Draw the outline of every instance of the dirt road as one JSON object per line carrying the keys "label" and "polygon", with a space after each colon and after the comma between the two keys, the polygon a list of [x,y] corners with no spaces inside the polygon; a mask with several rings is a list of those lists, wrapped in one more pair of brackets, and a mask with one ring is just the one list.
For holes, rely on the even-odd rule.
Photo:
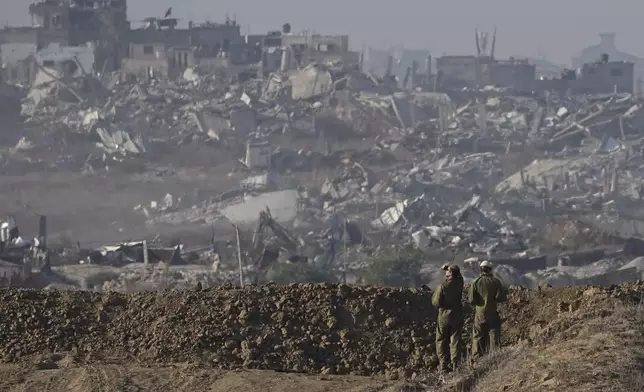
{"label": "dirt road", "polygon": [[339,391],[354,392],[381,391],[394,383],[367,377],[320,375],[305,375],[260,371],[241,370],[237,371],[225,371],[200,369],[185,365],[157,367],[140,367],[132,364],[110,365],[82,365],[64,364],[64,358],[57,369],[38,369],[36,365],[29,367],[7,364],[0,366],[0,390],[7,392],[164,392],[180,391],[247,392],[332,392]]}

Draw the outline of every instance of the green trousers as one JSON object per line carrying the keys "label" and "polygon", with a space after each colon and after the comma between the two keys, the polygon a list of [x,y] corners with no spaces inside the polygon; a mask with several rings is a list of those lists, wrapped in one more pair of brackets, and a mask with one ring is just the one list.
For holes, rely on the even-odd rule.
{"label": "green trousers", "polygon": [[461,359],[462,345],[462,341],[461,337],[462,331],[462,321],[451,321],[443,318],[439,318],[437,323],[436,338],[436,348],[441,370],[447,370],[451,367],[454,368],[458,365]]}
{"label": "green trousers", "polygon": [[489,351],[493,351],[501,347],[501,328],[500,323],[478,322],[475,321],[473,325],[472,350],[472,356],[475,358],[482,356]]}

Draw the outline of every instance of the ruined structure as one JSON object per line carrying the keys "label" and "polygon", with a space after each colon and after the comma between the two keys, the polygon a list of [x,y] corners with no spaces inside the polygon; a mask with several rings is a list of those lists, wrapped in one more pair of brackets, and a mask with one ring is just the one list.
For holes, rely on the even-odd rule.
{"label": "ruined structure", "polygon": [[572,57],[572,66],[577,69],[582,68],[586,64],[593,63],[597,61],[603,54],[607,54],[612,61],[622,61],[634,64],[634,75],[635,79],[640,79],[644,78],[644,59],[629,53],[624,52],[619,49],[616,42],[616,33],[611,32],[599,33],[599,42],[583,49],[576,55]]}
{"label": "ruined structure", "polygon": [[[362,69],[376,76],[387,78],[394,77],[397,82],[399,87],[412,87],[429,84],[432,72],[432,58],[428,50],[397,47],[390,50],[380,50],[368,47],[363,54]],[[389,58],[391,58],[391,67],[389,67]]]}
{"label": "ruined structure", "polygon": [[30,5],[28,10],[32,18],[32,27],[10,27],[0,30],[0,53],[5,70],[5,79],[22,82],[34,80],[33,56],[39,51],[49,47],[53,48],[49,52],[56,51],[61,53],[66,62],[71,56],[64,47],[84,46],[90,48],[98,69],[108,71],[117,69],[127,46],[123,44],[123,38],[130,26],[127,20],[127,5],[126,0],[97,1],[89,0],[45,0]]}
{"label": "ruined structure", "polygon": [[488,57],[482,58],[471,55],[461,56],[455,55],[453,56],[443,56],[436,59],[436,64],[438,79],[442,86],[468,87],[480,86],[489,84],[489,67],[493,60]]}
{"label": "ruined structure", "polygon": [[491,84],[502,87],[507,87],[519,92],[529,92],[534,91],[536,79],[536,68],[534,64],[530,64],[527,59],[519,60],[512,58],[506,61],[496,61],[490,64],[490,80]]}
{"label": "ruined structure", "polygon": [[631,62],[611,60],[608,54],[603,54],[599,61],[585,64],[577,71],[577,79],[575,85],[575,91],[581,93],[633,93],[635,82],[634,71],[635,65]]}
{"label": "ruined structure", "polygon": [[123,59],[122,66],[124,74],[150,74],[155,73],[165,77],[177,78],[186,68],[198,65],[219,65],[226,66],[231,58],[230,53],[233,46],[238,47],[243,41],[239,27],[234,21],[228,21],[224,24],[208,23],[196,26],[190,23],[188,28],[177,28],[177,20],[172,18],[159,19],[155,18],[148,18],[146,26],[142,29],[130,30],[127,35],[129,45],[126,58]]}
{"label": "ruined structure", "polygon": [[536,77],[536,67],[526,59],[519,59],[511,58],[507,60],[497,60],[494,55],[496,40],[496,29],[495,29],[490,49],[488,51],[488,34],[475,31],[476,55],[456,56],[443,56],[436,60],[438,80],[442,88],[446,89],[464,87],[479,87],[490,85],[507,88],[520,92],[530,92],[534,90]]}
{"label": "ruined structure", "polygon": [[263,54],[262,65],[264,74],[279,70],[286,71],[307,65],[312,62],[323,63],[338,63],[347,68],[358,67],[360,54],[349,50],[349,35],[323,35],[303,33],[297,34],[275,31],[269,33],[263,40]]}

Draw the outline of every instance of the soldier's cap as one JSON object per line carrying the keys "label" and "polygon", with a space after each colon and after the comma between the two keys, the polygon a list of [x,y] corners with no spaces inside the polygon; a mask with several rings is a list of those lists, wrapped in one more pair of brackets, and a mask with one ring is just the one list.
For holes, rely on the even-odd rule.
{"label": "soldier's cap", "polygon": [[449,271],[457,273],[457,274],[460,273],[460,268],[456,265],[451,265],[448,263],[441,265],[441,269],[445,271]]}
{"label": "soldier's cap", "polygon": [[481,268],[487,267],[488,268],[492,268],[492,263],[487,260],[485,260],[481,262],[480,265]]}

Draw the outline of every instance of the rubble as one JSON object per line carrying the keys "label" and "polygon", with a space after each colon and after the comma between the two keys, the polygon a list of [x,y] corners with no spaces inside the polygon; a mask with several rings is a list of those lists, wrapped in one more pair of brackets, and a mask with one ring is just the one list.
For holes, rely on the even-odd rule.
{"label": "rubble", "polygon": [[[584,283],[611,274],[633,280],[638,274],[618,270],[640,254],[621,253],[614,243],[636,237],[644,228],[637,206],[644,190],[642,139],[644,104],[641,97],[621,91],[610,94],[571,94],[540,91],[525,95],[498,86],[438,91],[435,85],[417,83],[415,65],[402,85],[351,65],[336,58],[306,62],[295,61],[289,49],[281,50],[281,67],[241,76],[201,64],[190,65],[173,77],[160,71],[144,77],[123,71],[99,72],[84,65],[95,61],[86,48],[48,48],[37,55],[64,58],[73,52],[83,57],[73,73],[38,64],[34,82],[23,88],[22,115],[27,126],[1,155],[0,165],[6,173],[43,168],[81,172],[88,176],[106,176],[110,173],[161,173],[194,165],[192,156],[178,158],[182,150],[197,146],[208,155],[207,164],[220,167],[234,186],[219,190],[217,195],[203,195],[186,188],[184,193],[168,190],[165,198],[135,202],[131,213],[152,228],[162,225],[203,224],[245,248],[253,235],[251,231],[266,208],[292,238],[306,239],[309,262],[352,258],[346,265],[333,264],[334,272],[346,278],[348,271],[363,268],[369,257],[411,244],[427,253],[448,252],[461,255],[475,272],[476,261],[486,259],[512,269],[507,278],[528,285],[559,281]],[[554,222],[586,225],[594,242],[582,249],[580,232],[565,236],[541,235]],[[362,241],[345,245],[341,238],[347,226],[355,229]],[[242,270],[257,267],[249,255],[257,250],[242,249]],[[607,267],[587,270],[591,262],[604,262]],[[297,255],[291,253],[275,259],[284,262]],[[233,225],[242,231],[237,242]]]}

